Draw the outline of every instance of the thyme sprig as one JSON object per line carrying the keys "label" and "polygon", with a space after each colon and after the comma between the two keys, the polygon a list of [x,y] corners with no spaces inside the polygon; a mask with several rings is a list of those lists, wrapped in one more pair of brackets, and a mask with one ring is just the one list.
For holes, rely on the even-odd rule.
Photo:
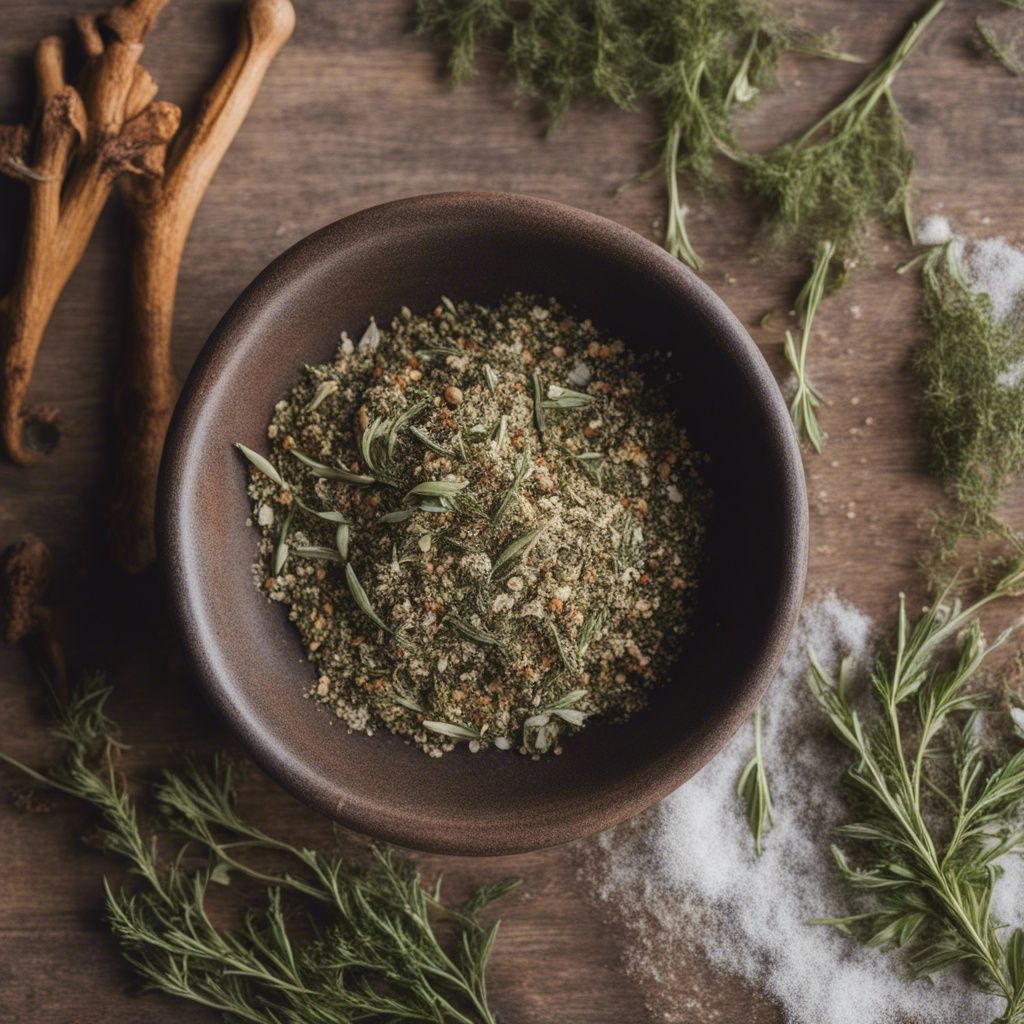
{"label": "thyme sprig", "polygon": [[[356,867],[337,857],[272,836],[248,823],[237,811],[231,767],[223,761],[166,772],[153,792],[167,830],[185,840],[175,856],[159,857],[156,839],[144,836],[134,798],[118,767],[123,748],[104,709],[111,690],[99,676],[90,678],[63,711],[54,733],[66,746],[62,761],[41,772],[0,753],[0,759],[38,784],[86,801],[103,815],[105,849],[126,859],[137,882],[127,891],[105,883],[107,916],[126,958],[152,988],[213,1009],[234,1022],[320,1024],[369,1020],[433,1021],[442,1024],[495,1024],[487,998],[486,971],[499,926],[481,922],[480,911],[518,884],[513,880],[482,888],[460,906],[444,903],[439,886],[424,888],[414,867],[377,847],[370,867]],[[217,925],[205,909],[210,886],[230,884],[233,876],[243,876],[266,887],[263,905],[250,909],[237,930]],[[451,942],[442,941],[440,923],[454,931]]]}
{"label": "thyme sprig", "polygon": [[754,752],[742,771],[737,782],[737,794],[745,801],[748,811],[748,822],[754,839],[755,851],[758,857],[762,854],[763,836],[773,825],[773,810],[768,780],[763,758],[762,741],[762,710],[759,704],[755,709],[753,717],[754,737]]}
{"label": "thyme sprig", "polygon": [[846,97],[795,140],[785,144],[763,157],[750,157],[745,160],[751,187],[763,200],[775,238],[782,243],[797,239],[812,250],[825,239],[833,241],[843,261],[857,255],[867,228],[873,218],[903,223],[912,239],[913,231],[908,208],[913,157],[904,131],[904,124],[891,90],[892,81],[946,1],[936,0],[910,27],[900,42]]}
{"label": "thyme sprig", "polygon": [[787,329],[785,337],[784,354],[795,375],[796,387],[790,403],[791,416],[799,438],[809,442],[818,453],[822,451],[822,435],[815,411],[825,400],[809,379],[806,363],[814,316],[825,294],[829,270],[835,254],[835,245],[831,242],[822,242],[819,247],[810,276],[797,303],[803,310],[803,321],[799,344],[795,340],[791,331]]}
{"label": "thyme sprig", "polygon": [[[1024,844],[1016,817],[1024,803],[1024,749],[999,763],[984,757],[974,730],[978,697],[966,689],[988,653],[1008,635],[986,648],[977,620],[978,612],[993,599],[1019,594],[1024,586],[1024,565],[1018,564],[980,600],[966,608],[947,604],[948,592],[911,626],[901,595],[895,651],[877,664],[870,676],[878,723],[869,728],[851,702],[849,691],[851,668],[847,661],[834,679],[811,657],[811,686],[837,738],[855,754],[847,776],[856,797],[857,818],[840,829],[841,836],[857,845],[856,864],[838,847],[832,849],[841,878],[864,895],[870,907],[862,913],[823,921],[874,946],[908,949],[913,974],[922,978],[960,963],[972,968],[982,987],[1003,997],[1006,1005],[999,1022],[1019,1021],[1024,1013],[1024,933],[1018,928],[1004,941],[990,910],[998,857]],[[945,661],[944,650],[953,641],[957,650],[951,665]],[[944,733],[952,742],[946,750],[937,742]]]}

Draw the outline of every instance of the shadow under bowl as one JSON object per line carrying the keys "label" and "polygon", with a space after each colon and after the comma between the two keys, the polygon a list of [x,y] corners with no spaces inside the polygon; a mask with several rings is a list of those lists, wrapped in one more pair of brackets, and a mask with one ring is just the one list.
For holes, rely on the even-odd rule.
{"label": "shadow under bowl", "polygon": [[[212,335],[184,387],[165,447],[158,509],[161,554],[173,607],[192,666],[207,693],[261,766],[295,795],[347,827],[402,846],[452,854],[504,854],[544,848],[603,830],[663,798],[711,760],[750,713],[781,659],[801,601],[806,564],[807,510],[800,454],[784,403],[764,360],[739,322],[703,282],[658,246],[603,218],[551,202],[502,193],[450,193],[400,200],[350,216],[300,241],[269,266],[237,300]],[[303,696],[314,676],[283,607],[269,603],[253,584],[252,569],[258,533],[248,525],[247,468],[231,444],[262,439],[274,405],[294,384],[302,364],[329,360],[343,329],[356,335],[372,316],[385,323],[403,307],[432,309],[442,295],[494,304],[512,290],[551,296],[636,349],[670,351],[677,373],[674,400],[695,447],[711,455],[707,478],[715,496],[705,569],[692,630],[680,644],[670,676],[652,692],[649,707],[622,724],[595,721],[565,743],[563,755],[534,759],[493,749],[473,755],[463,746],[437,760],[392,734],[350,734],[323,707]]]}

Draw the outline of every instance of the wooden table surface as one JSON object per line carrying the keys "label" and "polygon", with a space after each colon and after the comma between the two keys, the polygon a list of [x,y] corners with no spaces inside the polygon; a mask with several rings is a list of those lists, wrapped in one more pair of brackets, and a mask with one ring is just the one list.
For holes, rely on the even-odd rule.
{"label": "wooden table surface", "polygon": [[[203,201],[185,254],[175,323],[176,365],[183,375],[223,311],[255,274],[285,247],[327,222],[388,199],[451,189],[512,189],[594,210],[653,237],[663,200],[657,183],[612,198],[616,184],[647,166],[654,123],[649,115],[575,110],[548,141],[529,106],[513,109],[509,89],[489,72],[454,92],[442,77],[437,52],[411,32],[411,0],[298,0],[297,34],[274,64],[250,115]],[[32,399],[57,403],[65,413],[66,433],[54,455],[32,471],[0,464],[0,545],[32,529],[53,547],[58,567],[54,598],[76,665],[103,667],[118,686],[113,708],[131,744],[133,772],[171,763],[183,748],[238,751],[187,676],[154,574],[127,580],[109,569],[102,554],[103,516],[113,442],[109,400],[123,327],[125,224],[115,203],[107,211],[50,324],[32,386]],[[907,356],[921,337],[917,282],[892,270],[909,252],[906,242],[880,233],[869,247],[872,258],[823,309],[815,330],[812,377],[830,400],[821,418],[828,435],[825,454],[806,458],[812,513],[809,596],[834,588],[885,624],[900,588],[919,594],[920,517],[940,499],[923,470],[924,450]],[[13,1024],[62,1024],[129,1019],[142,1024],[214,1019],[199,1009],[156,994],[140,995],[101,917],[101,876],[117,866],[80,840],[92,821],[86,810],[62,802],[52,814],[26,814],[14,808],[9,786],[0,806],[0,1020]],[[976,14],[1021,19],[992,0],[951,2],[895,84],[917,158],[915,209],[920,216],[939,211],[976,237],[1024,234],[1020,180],[1024,157],[1024,84],[975,52],[970,40]],[[469,883],[520,873],[526,886],[507,903],[491,975],[494,1004],[507,1023],[656,1021],[659,992],[626,976],[616,929],[604,925],[577,873],[577,850],[565,848],[496,862],[422,857],[423,868]],[[707,262],[705,276],[749,328],[772,368],[782,375],[782,327],[803,267],[781,260],[752,261],[749,246],[757,221],[749,204],[727,191],[692,214],[692,238]],[[192,106],[230,48],[236,5],[218,0],[172,0],[149,40],[145,60],[167,98]],[[864,72],[853,65],[787,58],[779,94],[767,96],[744,130],[752,145],[767,146],[820,113]],[[69,0],[4,0],[0,14],[0,120],[21,119],[31,101],[29,53],[39,36],[65,29]],[[806,6],[805,21],[814,28],[838,27],[845,48],[872,59],[883,53],[922,4],[916,0],[820,0]],[[21,651],[0,650],[0,749],[35,764],[48,755],[41,699]],[[695,1020],[780,1021],[777,1010],[738,982],[711,972],[694,948],[687,966]],[[253,769],[243,787],[244,805],[253,815],[312,843],[330,843],[332,828]],[[0,185],[0,273],[10,273],[24,197],[18,185]],[[1022,523],[1024,492],[1007,501],[1010,520]],[[765,329],[758,322],[772,308],[780,312]]]}

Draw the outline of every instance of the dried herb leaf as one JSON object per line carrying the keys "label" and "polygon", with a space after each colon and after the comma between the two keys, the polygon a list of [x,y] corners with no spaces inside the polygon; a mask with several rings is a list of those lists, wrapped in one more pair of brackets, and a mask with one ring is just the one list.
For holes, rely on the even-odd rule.
{"label": "dried herb leaf", "polygon": [[480,732],[471,728],[446,722],[422,721],[422,726],[430,731],[447,736],[454,739],[465,740],[479,740],[483,738]]}
{"label": "dried herb leaf", "polygon": [[542,525],[522,535],[509,543],[499,554],[492,563],[491,575],[492,579],[509,568],[525,556],[546,527]]}
{"label": "dried herb leaf", "polygon": [[289,486],[272,463],[263,456],[242,444],[236,442],[235,446],[247,459],[253,466],[284,490],[288,490]]}
{"label": "dried herb leaf", "polygon": [[289,452],[312,471],[313,475],[321,479],[334,480],[358,484],[372,484],[377,482],[374,477],[355,473],[343,468],[328,466],[313,459],[295,448],[290,448]]}

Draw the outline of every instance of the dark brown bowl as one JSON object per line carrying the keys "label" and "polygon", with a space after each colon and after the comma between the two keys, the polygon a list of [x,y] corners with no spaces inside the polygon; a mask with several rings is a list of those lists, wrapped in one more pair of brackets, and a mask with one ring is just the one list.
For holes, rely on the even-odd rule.
{"label": "dark brown bowl", "polygon": [[[160,493],[160,544],[175,613],[196,675],[261,766],[295,795],[348,827],[403,846],[455,854],[505,854],[550,846],[605,829],[664,797],[709,761],[750,713],[779,663],[800,603],[806,564],[807,512],[800,454],[783,400],[764,361],[745,330],[707,285],[659,247],[614,222],[572,208],[519,195],[492,193],[454,193],[416,197],[375,207],[328,226],[293,246],[261,273],[224,316],[185,384],[166,445]],[[513,289],[553,296],[637,348],[671,350],[683,373],[677,403],[696,447],[709,453],[716,504],[697,619],[671,677],[653,692],[649,708],[622,725],[595,722],[565,744],[565,753],[536,760],[495,749],[474,755],[462,748],[434,760],[392,734],[350,734],[304,695],[312,674],[283,609],[260,596],[250,574],[258,535],[247,525],[246,467],[231,443],[262,438],[274,404],[294,384],[301,365],[330,358],[343,328],[354,334],[374,315],[385,322],[401,308],[432,309],[441,294],[492,303]]]}

